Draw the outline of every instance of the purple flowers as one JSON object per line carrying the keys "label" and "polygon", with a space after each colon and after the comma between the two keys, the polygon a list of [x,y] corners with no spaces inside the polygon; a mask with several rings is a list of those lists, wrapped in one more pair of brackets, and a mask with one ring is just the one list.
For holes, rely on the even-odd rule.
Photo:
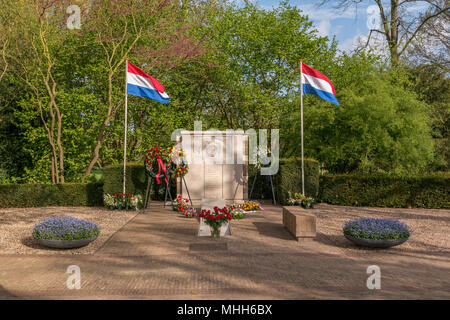
{"label": "purple flowers", "polygon": [[59,240],[79,240],[92,238],[98,236],[100,232],[98,226],[91,222],[78,219],[68,216],[64,217],[59,217],[47,219],[39,223],[34,226],[32,235],[36,239]]}
{"label": "purple flowers", "polygon": [[343,229],[344,234],[357,238],[380,240],[391,239],[402,239],[409,238],[411,232],[408,226],[404,223],[397,220],[390,219],[376,218],[361,218],[353,220],[346,223]]}

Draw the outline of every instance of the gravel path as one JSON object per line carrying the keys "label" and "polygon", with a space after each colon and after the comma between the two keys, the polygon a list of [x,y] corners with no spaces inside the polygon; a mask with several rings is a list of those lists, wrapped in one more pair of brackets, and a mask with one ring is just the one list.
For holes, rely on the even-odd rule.
{"label": "gravel path", "polygon": [[[92,254],[98,249],[117,231],[134,217],[140,211],[124,211],[110,210],[100,207],[40,207],[38,208],[14,208],[0,209],[0,253],[6,254]],[[61,216],[71,216],[76,218],[90,221],[100,226],[100,235],[96,240],[85,247],[74,249],[64,250],[47,248],[39,245],[31,236],[34,224],[51,217],[59,217]]]}

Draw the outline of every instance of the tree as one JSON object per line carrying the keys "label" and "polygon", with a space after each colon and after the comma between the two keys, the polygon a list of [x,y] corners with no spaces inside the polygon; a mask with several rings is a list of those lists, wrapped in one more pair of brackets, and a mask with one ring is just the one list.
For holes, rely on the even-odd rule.
{"label": "tree", "polygon": [[299,59],[303,58],[310,63],[315,63],[328,70],[333,60],[336,50],[336,42],[328,43],[328,38],[319,36],[312,23],[298,8],[291,6],[286,2],[282,2],[278,7],[271,10],[265,10],[248,1],[241,7],[234,7],[226,3],[212,12],[203,32],[209,36],[208,45],[213,49],[209,55],[210,67],[206,69],[199,81],[201,85],[195,103],[203,112],[202,117],[210,127],[221,128],[245,129],[250,128],[279,128],[284,116],[288,116],[289,108],[298,92],[299,66]]}
{"label": "tree", "polygon": [[[419,35],[426,31],[436,20],[442,18],[447,24],[450,20],[450,9],[448,0],[391,0],[389,4],[381,0],[338,0],[338,6],[345,9],[352,5],[357,5],[364,2],[374,3],[378,7],[381,21],[381,28],[377,28],[371,29],[366,47],[373,33],[378,33],[384,36],[387,43],[390,55],[391,64],[395,67],[399,63],[400,59],[412,45]],[[413,5],[424,4],[423,9],[407,10]],[[329,0],[324,0],[321,4],[332,2]]]}
{"label": "tree", "polygon": [[[0,99],[5,115],[2,119],[2,132],[17,130],[17,137],[24,137],[20,144],[22,152],[28,155],[31,163],[24,168],[23,182],[64,182],[67,175],[70,181],[85,180],[95,165],[120,161],[123,136],[123,112],[119,112],[123,107],[125,88],[125,57],[149,73],[157,73],[157,78],[163,83],[169,83],[171,70],[193,61],[205,52],[202,41],[192,31],[195,21],[189,17],[186,6],[176,1],[157,0],[147,1],[101,0],[93,2],[85,0],[74,1],[64,0],[22,0],[15,2],[1,1],[0,16],[0,87],[6,89],[0,93]],[[142,147],[144,131],[142,127],[151,114],[148,110],[149,99],[130,98],[130,129],[132,138],[130,152],[134,153],[134,146]],[[66,23],[68,15],[67,10],[72,1],[81,7],[81,29],[68,29]],[[18,170],[7,168],[15,175]],[[9,97],[8,91],[18,93]],[[102,148],[106,140],[107,149]]]}
{"label": "tree", "polygon": [[8,71],[13,72],[17,78],[26,84],[34,98],[35,105],[39,112],[40,118],[46,131],[51,150],[51,171],[53,183],[64,183],[65,179],[64,168],[64,149],[62,145],[62,120],[63,116],[57,99],[58,83],[55,71],[57,48],[64,35],[58,30],[58,16],[48,14],[51,7],[55,6],[59,8],[63,1],[21,0],[16,2],[0,1],[0,20],[9,22],[0,24],[1,43],[1,52],[4,69],[2,76]]}
{"label": "tree", "polygon": [[176,1],[164,0],[140,1],[110,0],[99,0],[90,8],[88,17],[84,28],[80,31],[81,41],[85,42],[84,47],[94,51],[98,59],[97,77],[90,75],[88,81],[92,85],[98,88],[98,84],[107,84],[96,90],[103,98],[106,106],[102,122],[99,126],[95,145],[92,156],[83,176],[83,181],[87,178],[95,164],[97,163],[106,132],[112,118],[123,104],[124,84],[124,73],[125,58],[134,58],[137,64],[144,65],[147,72],[167,70],[182,63],[186,63],[202,53],[198,42],[190,36],[190,24],[186,14],[186,9]]}
{"label": "tree", "polygon": [[[429,106],[418,99],[418,95],[408,88],[408,80],[403,73],[378,68],[374,57],[356,54],[352,56],[344,55],[337,60],[332,73],[332,79],[340,106],[324,101],[313,95],[306,95],[304,99],[305,147],[305,154],[325,163],[327,170],[336,173],[345,173],[358,172],[368,174],[384,173],[395,174],[414,174],[428,172],[433,159],[433,141],[430,131]],[[299,112],[297,111],[291,121],[287,122],[283,128],[289,133],[285,139],[292,141],[290,147],[284,152],[297,157],[300,153],[299,137]]]}
{"label": "tree", "polygon": [[430,106],[429,115],[431,119],[431,123],[432,135],[435,142],[435,151],[434,170],[441,171],[448,171],[450,160],[450,80],[446,74],[439,65],[421,65],[423,66],[413,67],[408,70],[410,74],[413,89],[419,95],[420,99]]}

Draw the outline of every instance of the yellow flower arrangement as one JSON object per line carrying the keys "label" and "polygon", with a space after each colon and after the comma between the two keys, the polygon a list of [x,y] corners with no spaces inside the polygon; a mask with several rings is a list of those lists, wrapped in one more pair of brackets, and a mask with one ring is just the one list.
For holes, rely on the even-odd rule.
{"label": "yellow flower arrangement", "polygon": [[244,201],[243,207],[244,211],[253,211],[260,210],[260,204],[254,201],[246,201],[245,203]]}

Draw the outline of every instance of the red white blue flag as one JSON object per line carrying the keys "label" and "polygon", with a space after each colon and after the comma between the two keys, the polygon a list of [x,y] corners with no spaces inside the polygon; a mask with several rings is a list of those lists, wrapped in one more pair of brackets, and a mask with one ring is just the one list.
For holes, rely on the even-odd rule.
{"label": "red white blue flag", "polygon": [[315,94],[323,99],[333,103],[339,106],[339,103],[336,98],[336,94],[333,85],[329,79],[324,75],[318,71],[302,63],[302,76],[303,90],[303,94]]}
{"label": "red white blue flag", "polygon": [[166,104],[170,101],[170,97],[166,94],[164,86],[155,79],[147,74],[142,70],[132,64],[127,62],[127,93],[130,94],[155,100],[160,102]]}

